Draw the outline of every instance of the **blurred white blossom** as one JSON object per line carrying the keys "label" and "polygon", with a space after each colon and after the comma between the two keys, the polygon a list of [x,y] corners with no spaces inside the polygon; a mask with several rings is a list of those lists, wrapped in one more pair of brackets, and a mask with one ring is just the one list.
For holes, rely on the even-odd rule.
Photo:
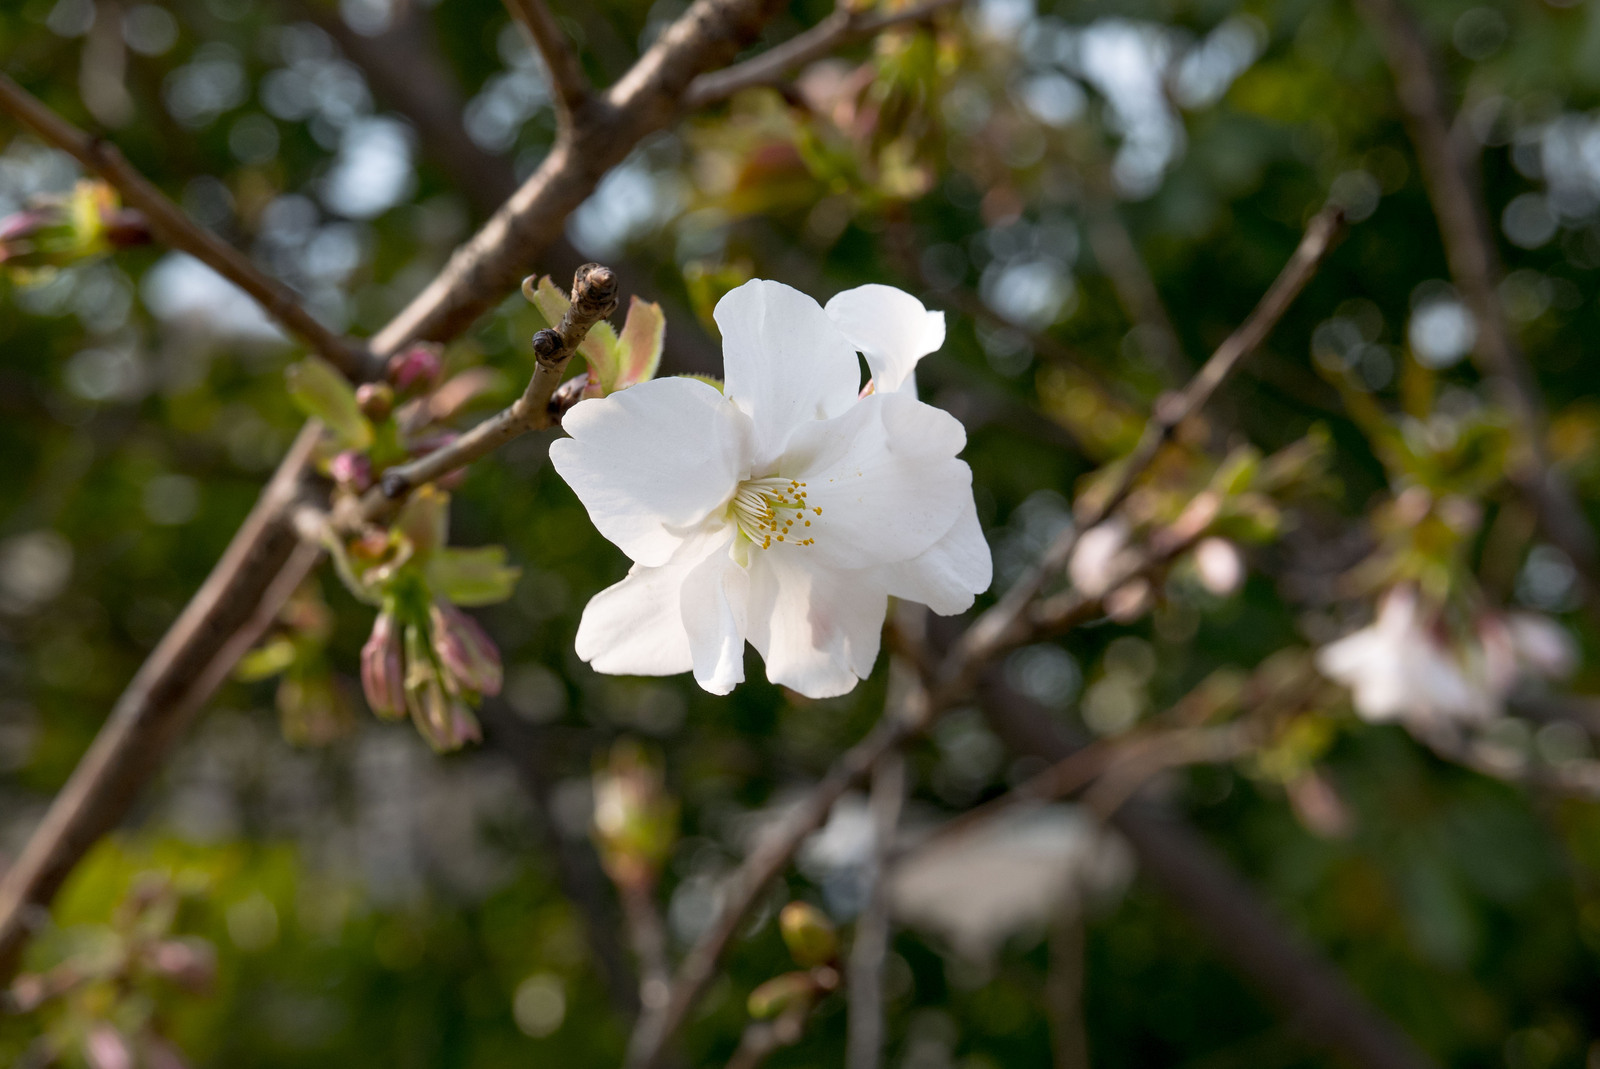
{"label": "blurred white blossom", "polygon": [[1046,927],[1051,921],[1081,911],[1092,901],[1118,896],[1133,876],[1133,855],[1121,838],[1105,829],[1090,812],[1078,806],[1054,805],[1000,816],[977,833],[963,833],[919,851],[914,849],[891,873],[889,891],[894,912],[908,924],[939,934],[962,956],[979,962],[991,960],[1009,937]]}

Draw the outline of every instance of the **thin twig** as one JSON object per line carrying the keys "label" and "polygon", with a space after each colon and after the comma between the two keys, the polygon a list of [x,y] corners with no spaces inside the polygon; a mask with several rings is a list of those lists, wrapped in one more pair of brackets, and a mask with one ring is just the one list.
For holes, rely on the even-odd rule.
{"label": "thin twig", "polygon": [[1465,735],[1449,724],[1433,728],[1413,729],[1412,733],[1439,757],[1492,778],[1556,795],[1589,800],[1600,799],[1600,763],[1592,759],[1579,759],[1558,763],[1549,763],[1537,760],[1522,747],[1505,745],[1489,737]]}
{"label": "thin twig", "polygon": [[1483,374],[1501,386],[1520,440],[1507,477],[1532,506],[1547,537],[1569,556],[1580,573],[1591,611],[1600,617],[1600,547],[1593,528],[1564,476],[1550,465],[1544,446],[1545,408],[1535,376],[1513,333],[1497,289],[1505,274],[1492,235],[1490,217],[1477,172],[1463,158],[1448,121],[1447,93],[1434,54],[1422,30],[1399,0],[1359,0],[1392,72],[1398,99],[1438,224],[1451,273],[1478,327],[1474,359]]}
{"label": "thin twig", "polygon": [[726,1069],[758,1069],[772,1054],[786,1046],[791,1046],[799,1040],[803,1034],[804,1018],[790,1012],[773,1021],[752,1021],[742,1033],[739,1045],[727,1064]]}
{"label": "thin twig", "polygon": [[531,38],[550,75],[555,98],[558,121],[563,127],[570,127],[574,117],[591,99],[593,91],[577,55],[553,14],[543,0],[505,0],[506,7]]}
{"label": "thin twig", "polygon": [[[1434,1063],[1404,1034],[1363,999],[1335,967],[1314,952],[1227,862],[1175,814],[1140,801],[1117,810],[1110,822],[1126,837],[1138,858],[1140,871],[1209,934],[1216,947],[1271,1001],[1280,1006],[1300,1035],[1350,1066],[1366,1069],[1434,1069]],[[1058,762],[1076,748],[1060,734],[1057,720],[1044,708],[1004,686],[995,675],[982,687],[982,707],[991,724],[1013,753],[1036,755]]]}
{"label": "thin twig", "polygon": [[[845,990],[848,1004],[845,1069],[879,1069],[884,1041],[884,977],[890,934],[890,904],[886,873],[900,821],[906,790],[905,756],[898,750],[885,755],[872,771],[869,805],[873,823],[872,855],[866,878],[866,904],[857,920],[847,966]],[[917,666],[898,657],[891,659],[888,715],[898,715],[905,702],[924,686]],[[897,628],[903,640],[918,641],[926,613],[906,606],[909,611],[898,613]]]}
{"label": "thin twig", "polygon": [[617,885],[623,908],[623,916],[639,972],[639,1004],[648,1009],[662,1006],[670,994],[671,964],[667,951],[666,928],[653,896],[653,885],[624,881]]}
{"label": "thin twig", "polygon": [[1106,519],[1124,500],[1177,426],[1201,409],[1246,357],[1262,344],[1336,244],[1344,229],[1344,218],[1339,208],[1329,208],[1318,214],[1309,225],[1296,250],[1249,317],[1219,347],[1182,391],[1159,398],[1137,446],[1118,466],[1114,481],[1099,492],[1077,517],[1077,522],[1056,540],[1032,569],[1014,584],[963,636],[962,660],[984,661],[984,648],[1002,643],[1015,629],[1040,589],[1066,566],[1080,534]]}
{"label": "thin twig", "polygon": [[1090,1069],[1090,1064],[1083,999],[1085,966],[1085,922],[1080,902],[1067,901],[1053,925],[1048,942],[1048,969],[1045,988],[1054,1057],[1054,1069]]}
{"label": "thin twig", "polygon": [[618,304],[618,281],[611,269],[598,264],[586,264],[575,272],[569,308],[556,328],[539,331],[532,340],[537,364],[524,393],[504,410],[484,420],[447,445],[410,462],[385,470],[380,484],[361,498],[361,520],[371,521],[412,490],[463,467],[528,432],[553,426],[560,414],[552,411],[552,400],[568,363],[592,327],[615,311]]}
{"label": "thin twig", "polygon": [[1112,784],[1115,789],[1096,798],[1091,806],[1106,819],[1154,773],[1171,768],[1232,760],[1248,750],[1254,735],[1235,724],[1218,728],[1180,728],[1095,741],[1075,750],[1006,793],[946,821],[903,850],[895,861],[942,847],[985,828],[1019,810],[1029,809],[1073,795],[1090,788]]}
{"label": "thin twig", "polygon": [[1135,325],[1142,328],[1159,352],[1153,354],[1162,372],[1174,382],[1181,381],[1187,372],[1182,343],[1158,290],[1108,186],[1103,168],[1096,162],[1086,179],[1083,195],[1089,243],[1098,263],[1104,270],[1124,310]]}
{"label": "thin twig", "polygon": [[333,38],[347,59],[360,69],[381,105],[399,112],[416,130],[419,149],[471,203],[479,216],[488,216],[516,191],[518,185],[511,161],[484,149],[468,135],[463,120],[466,99],[453,70],[440,53],[429,30],[426,7],[413,3],[393,5],[391,22],[381,33],[370,35],[352,30],[335,7],[316,0],[282,0],[285,16],[312,22]]}
{"label": "thin twig", "polygon": [[767,885],[782,872],[805,838],[825,822],[834,804],[844,793],[864,781],[879,760],[915,734],[925,721],[919,709],[910,715],[885,718],[835,762],[823,780],[771,830],[765,832],[756,848],[723,884],[719,914],[688,951],[675,974],[668,1000],[659,1010],[643,1012],[631,1039],[626,1064],[633,1069],[646,1069],[658,1063],[667,1042],[687,1018],[689,1012],[714,977],[719,961]]}
{"label": "thin twig", "polygon": [[817,25],[753,58],[727,68],[701,75],[691,83],[685,97],[685,105],[692,110],[720,102],[747,88],[777,84],[792,71],[849,43],[871,37],[890,29],[929,20],[940,12],[959,5],[963,0],[928,0],[922,4],[896,12],[878,13],[843,5]]}
{"label": "thin twig", "polygon": [[143,213],[152,233],[163,243],[194,256],[252,297],[268,314],[353,380],[372,378],[381,372],[381,364],[370,357],[361,345],[330,330],[311,315],[289,287],[267,276],[237,249],[197,224],[126,160],[114,144],[84,132],[62,118],[8,76],[0,72],[0,108],[50,144],[69,154],[87,169],[101,175],[120,192],[125,203]]}

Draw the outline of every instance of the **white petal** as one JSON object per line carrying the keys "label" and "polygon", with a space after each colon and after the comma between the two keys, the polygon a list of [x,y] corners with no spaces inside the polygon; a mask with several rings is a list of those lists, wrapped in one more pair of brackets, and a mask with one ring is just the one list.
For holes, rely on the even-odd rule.
{"label": "white petal", "polygon": [[828,302],[825,310],[848,340],[865,355],[872,374],[876,392],[891,393],[904,390],[916,396],[914,369],[920,359],[940,348],[945,338],[944,313],[928,311],[914,296],[891,286],[871,284],[838,293]]}
{"label": "white petal", "polygon": [[599,672],[626,675],[669,675],[689,671],[693,663],[681,609],[681,591],[689,567],[670,565],[650,568],[635,564],[625,579],[595,595],[584,609],[575,641],[576,654]]}
{"label": "white petal", "polygon": [[807,496],[804,517],[812,526],[795,525],[790,535],[815,540],[807,549],[833,568],[855,570],[876,565],[908,561],[927,550],[952,528],[960,511],[972,503],[970,468],[955,456],[966,441],[960,423],[948,414],[902,394],[874,394],[857,402],[843,417],[800,427],[780,465],[784,476],[805,481]]}
{"label": "white petal", "polygon": [[988,589],[992,581],[992,556],[978,519],[975,504],[969,496],[951,529],[929,549],[910,561],[885,565],[875,571],[890,595],[926,605],[938,615],[952,615],[963,612],[972,606],[976,595]]}
{"label": "white petal", "polygon": [[859,679],[869,676],[877,656],[887,607],[887,594],[868,573],[835,571],[817,567],[807,548],[780,546],[752,555],[748,639],[764,657],[768,679],[812,698],[834,697],[851,691]]}
{"label": "white petal", "polygon": [[712,385],[687,378],[666,378],[643,383],[603,398],[581,401],[562,419],[569,438],[551,443],[551,463],[581,499],[597,528],[638,564],[662,566],[684,542],[684,532],[728,500],[738,482],[748,474],[748,421]]}
{"label": "white petal", "polygon": [[723,296],[713,314],[723,335],[726,393],[753,421],[755,429],[753,474],[759,477],[775,473],[764,468],[775,461],[793,430],[803,422],[833,417],[849,409],[860,392],[860,369],[855,351],[819,305],[810,297],[781,283],[755,279]]}
{"label": "white petal", "polygon": [[695,679],[706,690],[714,694],[727,694],[744,679],[743,656],[750,591],[749,572],[734,561],[728,552],[735,535],[729,527],[720,534],[711,553],[693,567],[684,581],[681,597],[681,610],[691,652]]}

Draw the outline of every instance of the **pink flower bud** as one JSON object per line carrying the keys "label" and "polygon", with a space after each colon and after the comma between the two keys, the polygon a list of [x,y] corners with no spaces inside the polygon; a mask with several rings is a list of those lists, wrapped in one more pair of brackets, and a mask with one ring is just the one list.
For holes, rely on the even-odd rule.
{"label": "pink flower bud", "polygon": [[487,695],[497,695],[502,687],[503,673],[499,651],[490,637],[473,618],[454,606],[441,601],[435,601],[430,610],[433,646],[441,664],[465,689]]}
{"label": "pink flower bud", "polygon": [[387,370],[389,380],[400,394],[413,394],[425,392],[437,385],[442,371],[442,351],[440,346],[430,343],[417,343],[390,358]]}
{"label": "pink flower bud", "polygon": [[400,627],[388,611],[378,614],[369,638],[363,647],[360,658],[362,685],[368,704],[377,716],[387,719],[397,719],[405,713],[405,678]]}
{"label": "pink flower bud", "polygon": [[369,457],[363,453],[347,450],[336,455],[330,463],[330,475],[339,486],[357,493],[363,492],[373,485],[373,466]]}
{"label": "pink flower bud", "polygon": [[415,725],[423,737],[437,753],[456,750],[467,743],[481,741],[481,732],[472,712],[460,698],[447,692],[438,673],[428,666],[419,671],[413,670],[409,675],[406,696],[407,705]]}
{"label": "pink flower bud", "polygon": [[389,417],[393,410],[395,398],[394,389],[386,383],[364,383],[356,389],[355,395],[358,407],[369,420],[381,422]]}

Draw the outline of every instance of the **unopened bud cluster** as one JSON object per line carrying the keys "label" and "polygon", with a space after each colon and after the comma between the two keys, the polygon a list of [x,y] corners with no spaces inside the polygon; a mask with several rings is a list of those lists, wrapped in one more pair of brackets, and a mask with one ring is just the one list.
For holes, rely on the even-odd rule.
{"label": "unopened bud cluster", "polygon": [[118,250],[148,243],[152,239],[144,217],[136,211],[121,208],[115,189],[100,180],[81,180],[70,193],[38,197],[27,209],[0,219],[0,265],[20,281],[29,281],[55,270]]}
{"label": "unopened bud cluster", "polygon": [[109,925],[73,930],[57,944],[68,949],[67,955],[44,971],[20,974],[8,990],[11,1011],[37,1017],[42,1042],[35,1048],[52,1054],[47,1064],[87,1065],[99,1069],[151,1066],[180,1067],[186,1064],[160,1030],[159,1002],[175,988],[187,996],[205,995],[215,986],[216,950],[205,939],[173,933],[182,895],[167,877],[143,876],[116,905]]}
{"label": "unopened bud cluster", "polygon": [[838,964],[839,946],[837,933],[832,923],[820,909],[808,903],[798,901],[787,904],[779,914],[779,930],[791,956],[800,969],[781,974],[759,985],[748,997],[747,1009],[751,1016],[760,1019],[773,1019],[777,1025],[796,1032],[816,1002],[838,988],[841,980]]}

